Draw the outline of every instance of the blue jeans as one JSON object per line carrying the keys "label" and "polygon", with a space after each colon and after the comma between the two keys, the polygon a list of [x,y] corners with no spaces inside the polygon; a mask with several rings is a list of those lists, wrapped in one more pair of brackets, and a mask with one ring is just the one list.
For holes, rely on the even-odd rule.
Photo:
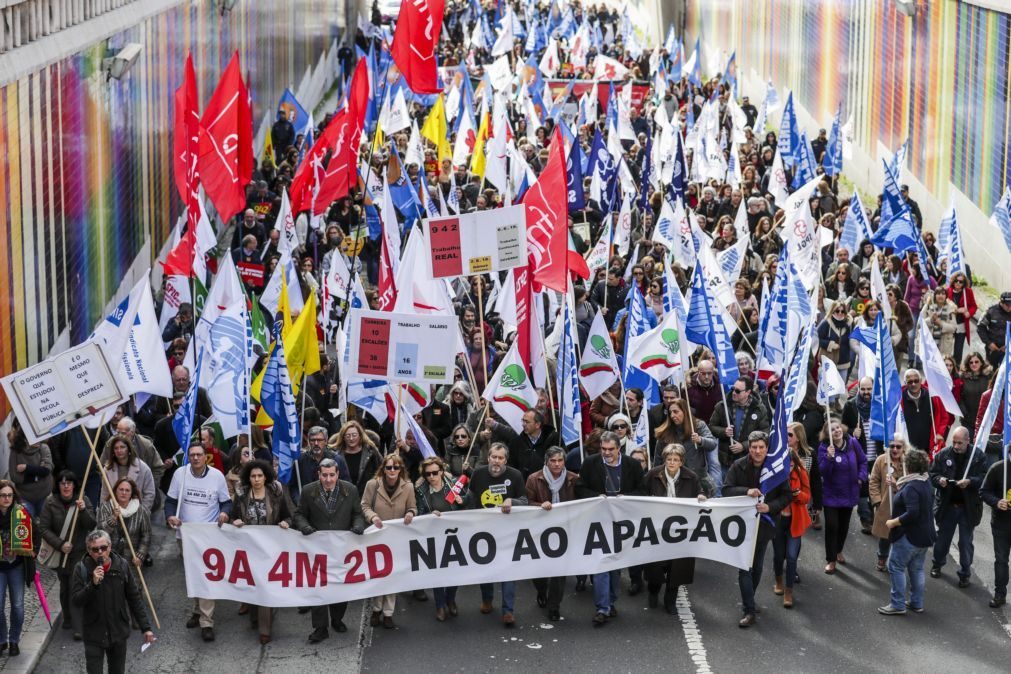
{"label": "blue jeans", "polygon": [[925,580],[924,563],[929,547],[917,547],[910,543],[908,537],[904,536],[898,540],[892,543],[887,566],[891,581],[891,606],[896,609],[905,610],[906,584],[906,577],[907,571],[909,576],[910,594],[909,603],[910,607],[918,609],[923,607]]}
{"label": "blue jeans", "polygon": [[[435,588],[433,591],[436,608],[446,608],[449,603],[455,603],[457,591],[457,587],[447,587],[445,588]],[[493,595],[493,587],[491,593]]]}
{"label": "blue jeans", "polygon": [[[502,614],[513,613],[514,604],[516,589],[516,584],[514,580],[501,583],[502,605]],[[494,584],[480,584],[480,589],[483,602],[492,602],[494,595]]]}
{"label": "blue jeans", "polygon": [[721,497],[724,474],[719,462],[718,451],[718,447],[706,453],[707,473],[714,483],[715,489],[714,497]]}
{"label": "blue jeans", "polygon": [[[23,562],[0,571],[0,640],[9,643],[19,643],[24,621],[24,571]],[[6,611],[3,603],[9,591],[11,607],[9,633],[8,628]]]}
{"label": "blue jeans", "polygon": [[739,569],[739,588],[741,593],[742,605],[744,614],[752,614],[756,613],[755,596],[755,588],[759,585],[763,569],[765,555],[769,540],[759,537],[756,545],[755,552],[751,568],[747,570]]}
{"label": "blue jeans", "polygon": [[791,518],[781,516],[777,525],[776,536],[773,540],[774,564],[774,576],[779,577],[784,576],[784,562],[785,564],[785,586],[792,589],[797,573],[797,564],[801,548],[802,538],[791,536],[790,531]]}
{"label": "blue jeans", "polygon": [[594,601],[597,613],[609,613],[617,598],[620,584],[620,570],[615,570],[611,571],[593,574],[593,585]]}
{"label": "blue jeans", "polygon": [[957,527],[958,533],[959,565],[958,576],[962,578],[969,578],[974,554],[973,533],[974,528],[969,519],[969,514],[966,508],[949,506],[948,511],[941,519],[937,531],[937,538],[933,550],[933,565],[938,568],[943,568]]}

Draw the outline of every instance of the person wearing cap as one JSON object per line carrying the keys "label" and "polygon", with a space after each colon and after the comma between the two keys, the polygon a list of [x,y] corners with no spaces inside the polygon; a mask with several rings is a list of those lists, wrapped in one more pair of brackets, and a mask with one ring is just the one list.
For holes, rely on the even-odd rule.
{"label": "person wearing cap", "polygon": [[1011,319],[1011,292],[1007,291],[1001,293],[999,302],[989,307],[979,321],[978,326],[979,335],[985,346],[987,360],[994,368],[999,367],[1004,356],[1006,325]]}
{"label": "person wearing cap", "polygon": [[910,211],[914,224],[918,230],[922,230],[922,214],[917,202],[909,196],[909,188],[908,184],[902,184],[900,188],[900,193],[903,199],[906,203]]}

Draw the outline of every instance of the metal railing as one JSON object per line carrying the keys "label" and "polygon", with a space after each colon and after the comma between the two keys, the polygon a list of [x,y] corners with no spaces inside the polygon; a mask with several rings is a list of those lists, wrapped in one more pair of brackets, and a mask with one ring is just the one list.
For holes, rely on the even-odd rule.
{"label": "metal railing", "polygon": [[0,0],[0,53],[5,53],[57,32],[79,24],[139,0]]}

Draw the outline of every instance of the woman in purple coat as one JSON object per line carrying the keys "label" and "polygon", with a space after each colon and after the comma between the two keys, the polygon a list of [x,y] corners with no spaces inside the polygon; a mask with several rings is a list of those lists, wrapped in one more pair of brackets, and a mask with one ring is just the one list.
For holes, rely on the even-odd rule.
{"label": "woman in purple coat", "polygon": [[848,531],[853,508],[858,504],[861,484],[867,482],[867,468],[866,457],[858,441],[849,434],[849,429],[836,417],[832,417],[823,432],[818,452],[818,465],[823,483],[823,494],[826,564],[825,573],[834,575],[837,563],[846,564],[842,553]]}

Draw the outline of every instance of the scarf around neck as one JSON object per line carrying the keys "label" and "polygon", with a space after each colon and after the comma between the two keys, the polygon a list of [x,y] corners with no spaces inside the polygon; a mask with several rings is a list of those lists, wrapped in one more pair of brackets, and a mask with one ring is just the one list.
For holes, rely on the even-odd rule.
{"label": "scarf around neck", "polygon": [[554,478],[551,474],[549,470],[546,469],[542,472],[551,493],[551,503],[555,504],[560,502],[560,490],[564,487],[567,476],[567,471],[564,467],[558,478]]}

